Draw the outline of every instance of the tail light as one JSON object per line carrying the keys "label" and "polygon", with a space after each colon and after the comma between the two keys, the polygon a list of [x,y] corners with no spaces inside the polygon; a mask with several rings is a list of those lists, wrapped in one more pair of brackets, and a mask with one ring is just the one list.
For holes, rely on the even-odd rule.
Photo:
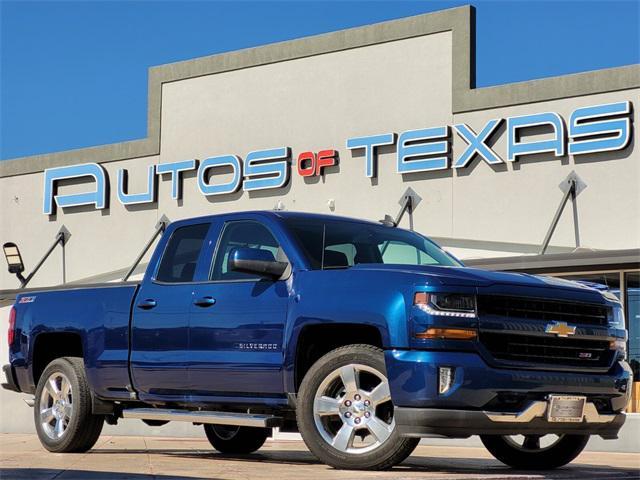
{"label": "tail light", "polygon": [[10,346],[13,344],[15,336],[15,328],[16,312],[15,307],[12,306],[10,312],[9,318],[8,337],[8,345]]}

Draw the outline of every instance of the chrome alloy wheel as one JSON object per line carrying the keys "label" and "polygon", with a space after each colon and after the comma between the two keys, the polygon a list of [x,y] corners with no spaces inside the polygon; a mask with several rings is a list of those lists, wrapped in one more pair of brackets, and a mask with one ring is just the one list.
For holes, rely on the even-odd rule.
{"label": "chrome alloy wheel", "polygon": [[369,452],[384,444],[390,437],[395,427],[393,416],[393,407],[388,382],[384,374],[372,367],[360,364],[350,364],[332,371],[319,386],[314,399],[313,409],[315,426],[325,442],[342,452],[353,454],[361,454]]}
{"label": "chrome alloy wheel", "polygon": [[220,425],[212,424],[211,427],[214,432],[220,439],[225,440],[230,440],[236,436],[240,430],[240,426],[226,425]]}
{"label": "chrome alloy wheel", "polygon": [[42,429],[47,436],[54,440],[59,440],[65,433],[71,420],[73,413],[73,402],[72,387],[68,378],[62,372],[55,372],[48,378],[42,391],[38,405]]}
{"label": "chrome alloy wheel", "polygon": [[564,435],[548,434],[550,435],[519,435],[503,436],[504,440],[513,448],[525,452],[539,452],[551,449],[562,439]]}

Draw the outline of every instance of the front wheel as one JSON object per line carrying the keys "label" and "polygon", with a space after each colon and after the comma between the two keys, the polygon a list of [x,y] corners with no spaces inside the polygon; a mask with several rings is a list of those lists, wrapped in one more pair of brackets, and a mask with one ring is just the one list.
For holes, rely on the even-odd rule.
{"label": "front wheel", "polygon": [[483,444],[492,455],[503,463],[514,468],[532,470],[554,469],[566,465],[576,458],[585,447],[589,439],[589,435],[536,435],[512,436],[484,435],[480,437]]}
{"label": "front wheel", "polygon": [[218,451],[225,454],[247,454],[255,451],[262,447],[266,440],[271,434],[271,429],[267,428],[232,426],[223,425],[205,424],[204,427],[205,433],[211,445]]}
{"label": "front wheel", "polygon": [[323,462],[336,468],[366,470],[378,470],[390,468],[406,459],[418,444],[419,439],[400,437],[393,417],[394,413],[382,350],[368,345],[349,345],[331,351],[315,363],[306,374],[300,387],[297,408],[297,418],[299,430],[308,448]]}

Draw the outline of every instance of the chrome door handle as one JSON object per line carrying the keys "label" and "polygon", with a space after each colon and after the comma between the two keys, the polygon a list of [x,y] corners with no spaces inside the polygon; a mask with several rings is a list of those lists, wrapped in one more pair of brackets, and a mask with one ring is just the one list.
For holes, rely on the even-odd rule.
{"label": "chrome door handle", "polygon": [[217,302],[216,301],[213,297],[209,296],[205,296],[195,300],[194,305],[201,307],[209,307],[215,304]]}
{"label": "chrome door handle", "polygon": [[137,307],[141,309],[145,309],[146,310],[151,309],[157,306],[157,302],[153,299],[145,299],[137,304]]}

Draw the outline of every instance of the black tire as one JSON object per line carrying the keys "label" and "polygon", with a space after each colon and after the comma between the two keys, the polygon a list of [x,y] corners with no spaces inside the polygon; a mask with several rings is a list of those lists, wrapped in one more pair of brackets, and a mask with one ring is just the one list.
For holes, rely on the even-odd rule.
{"label": "black tire", "polygon": [[[47,366],[39,379],[35,394],[34,415],[34,420],[37,433],[42,445],[49,451],[59,453],[75,453],[88,451],[94,446],[100,435],[104,422],[104,416],[92,415],[92,404],[90,388],[87,381],[82,358],[72,357],[63,357],[54,360]],[[52,377],[54,382],[65,379],[70,385],[70,390],[67,395],[59,395],[67,405],[73,406],[67,411],[60,401],[57,404],[46,385]],[[62,418],[52,417],[49,422],[43,423],[45,418],[40,415],[46,409],[57,412],[66,411],[70,414]],[[62,423],[64,431],[55,438],[55,426],[58,422]],[[55,403],[56,409],[52,408]],[[59,387],[63,386],[62,382]]]}
{"label": "black tire", "polygon": [[271,434],[271,428],[265,428],[204,424],[204,429],[207,437],[212,447],[221,453],[228,454],[248,454],[253,452],[262,447],[266,440]]}
{"label": "black tire", "polygon": [[[383,350],[370,345],[354,344],[335,349],[318,360],[307,372],[300,386],[297,404],[297,421],[299,430],[305,443],[312,453],[326,464],[339,469],[366,470],[382,470],[390,468],[406,459],[413,451],[419,442],[418,438],[402,438],[392,421],[393,407],[389,399],[377,405],[370,396],[372,408],[367,419],[361,418],[362,406],[360,398],[367,398],[362,383],[362,374],[375,375],[359,369],[358,365],[370,368],[382,375],[384,379],[380,384],[387,382]],[[320,428],[316,423],[314,404],[317,392],[333,381],[337,369],[350,366],[356,369],[356,376],[360,379],[355,392],[362,392],[355,412],[340,410],[338,414],[328,414],[328,420],[320,420]],[[371,432],[372,446],[363,448],[362,453],[353,448],[353,440],[348,440],[345,447],[341,449],[335,447],[327,440],[328,430],[337,429],[334,440],[338,437],[338,433],[342,427],[351,427],[356,429],[349,438],[354,438],[365,429],[363,441],[369,436],[369,427],[363,428],[363,424],[373,419],[380,420],[384,417],[378,412],[378,407],[385,410],[388,437],[382,441]],[[333,400],[337,400],[342,410],[348,403],[344,400],[354,397],[348,408],[356,408],[356,397],[349,393],[344,381],[342,390],[337,390]],[[351,425],[357,419],[358,426]]]}
{"label": "black tire", "polygon": [[[538,470],[554,469],[568,464],[580,454],[588,443],[589,435],[561,435],[556,442],[547,447],[537,448],[526,448],[518,446],[507,437],[496,435],[484,435],[480,437],[482,442],[487,449],[496,459],[509,466],[517,469]],[[535,438],[533,440],[535,446]]]}

